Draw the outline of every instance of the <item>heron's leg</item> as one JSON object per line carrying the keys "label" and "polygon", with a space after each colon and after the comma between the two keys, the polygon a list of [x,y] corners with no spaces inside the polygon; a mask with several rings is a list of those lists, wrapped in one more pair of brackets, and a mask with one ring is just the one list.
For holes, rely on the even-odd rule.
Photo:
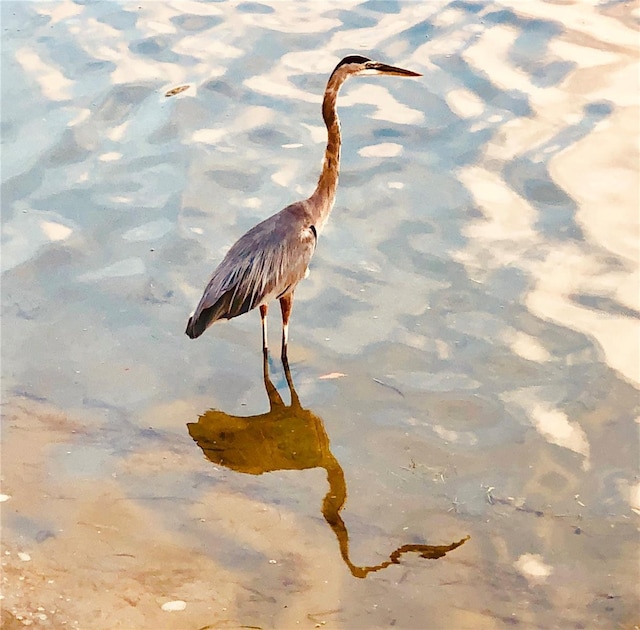
{"label": "heron's leg", "polygon": [[265,388],[270,402],[270,409],[272,410],[277,407],[285,407],[281,397],[269,376],[269,359],[266,347],[263,351],[263,376]]}
{"label": "heron's leg", "polygon": [[292,308],[293,296],[293,292],[280,298],[280,303],[282,315],[282,341],[281,356],[284,362],[287,358],[288,328],[288,324]]}
{"label": "heron's leg", "polygon": [[262,329],[263,353],[266,361],[268,349],[267,334],[267,317],[268,305],[259,305]]}

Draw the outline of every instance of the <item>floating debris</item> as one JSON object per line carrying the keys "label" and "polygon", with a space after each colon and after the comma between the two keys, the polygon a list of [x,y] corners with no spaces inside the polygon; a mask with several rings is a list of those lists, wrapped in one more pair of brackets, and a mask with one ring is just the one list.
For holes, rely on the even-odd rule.
{"label": "floating debris", "polygon": [[4,502],[10,499],[11,498],[10,495],[4,494],[0,494],[0,502]]}
{"label": "floating debris", "polygon": [[169,612],[178,611],[183,611],[186,607],[186,602],[182,600],[175,600],[164,603],[160,608],[164,611],[171,611]]}
{"label": "floating debris", "polygon": [[19,559],[26,562],[31,560],[31,556],[28,553],[24,552],[18,552],[17,556],[18,554]]}
{"label": "floating debris", "polygon": [[327,380],[340,378],[346,376],[346,374],[339,372],[331,372],[318,377],[320,381],[321,380]]}
{"label": "floating debris", "polygon": [[169,97],[174,96],[188,89],[189,89],[190,85],[183,85],[176,87],[169,90],[165,93],[165,97]]}
{"label": "floating debris", "polygon": [[396,387],[390,384],[384,382],[376,378],[371,377],[373,378],[371,379],[376,383],[382,386],[390,389],[394,391],[402,397],[404,398],[404,395],[402,391]]}

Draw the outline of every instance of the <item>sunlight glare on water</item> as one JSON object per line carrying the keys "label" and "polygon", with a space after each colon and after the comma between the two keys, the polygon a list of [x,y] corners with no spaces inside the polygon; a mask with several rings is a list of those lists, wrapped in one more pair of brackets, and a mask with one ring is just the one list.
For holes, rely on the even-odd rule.
{"label": "sunlight glare on water", "polygon": [[[640,381],[638,226],[638,11],[625,1],[506,2],[377,0],[341,2],[2,2],[2,167],[3,623],[101,628],[307,627],[372,628],[631,627],[638,619],[638,388]],[[195,342],[182,333],[211,273],[234,241],[259,221],[314,191],[327,138],[320,111],[326,79],[345,54],[363,55],[421,73],[422,78],[358,77],[347,81],[338,99],[343,135],[341,175],[336,204],[295,301],[290,328],[290,378],[274,352],[264,381],[258,312],[214,326]],[[271,347],[278,348],[279,308],[270,309]]]}

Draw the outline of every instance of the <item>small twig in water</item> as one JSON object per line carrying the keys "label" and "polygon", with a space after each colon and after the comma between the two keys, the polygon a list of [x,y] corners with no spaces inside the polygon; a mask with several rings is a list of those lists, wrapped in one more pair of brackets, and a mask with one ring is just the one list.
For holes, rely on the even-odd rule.
{"label": "small twig in water", "polygon": [[394,391],[404,398],[404,396],[403,392],[396,387],[390,384],[384,382],[372,376],[372,380],[376,383],[382,386],[390,389]]}

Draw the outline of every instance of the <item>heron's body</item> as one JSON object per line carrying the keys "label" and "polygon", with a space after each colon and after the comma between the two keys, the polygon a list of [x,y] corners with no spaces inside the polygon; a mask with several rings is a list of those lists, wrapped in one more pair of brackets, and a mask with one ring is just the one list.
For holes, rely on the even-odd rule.
{"label": "heron's body", "polygon": [[280,301],[283,321],[282,358],[286,358],[288,323],[295,287],[305,277],[320,233],[333,207],[338,182],[341,140],[340,125],[336,109],[336,100],[340,87],[349,76],[362,73],[368,70],[377,73],[405,76],[420,76],[416,73],[371,61],[361,56],[349,56],[342,60],[334,70],[327,84],[323,102],[323,118],[327,128],[328,140],[321,174],[315,191],[309,198],[292,204],[253,227],[234,244],[214,272],[196,309],[187,324],[186,333],[190,338],[198,338],[211,324],[220,319],[230,319],[260,306],[263,330],[263,349],[267,350],[266,317],[269,303],[276,299]]}
{"label": "heron's body", "polygon": [[253,227],[233,245],[213,275],[194,314],[190,319],[187,334],[193,338],[199,336],[210,324],[219,319],[229,319],[245,313],[257,306],[266,306],[272,301],[292,294],[295,287],[305,275],[316,244],[317,232],[304,202],[297,202]]}

